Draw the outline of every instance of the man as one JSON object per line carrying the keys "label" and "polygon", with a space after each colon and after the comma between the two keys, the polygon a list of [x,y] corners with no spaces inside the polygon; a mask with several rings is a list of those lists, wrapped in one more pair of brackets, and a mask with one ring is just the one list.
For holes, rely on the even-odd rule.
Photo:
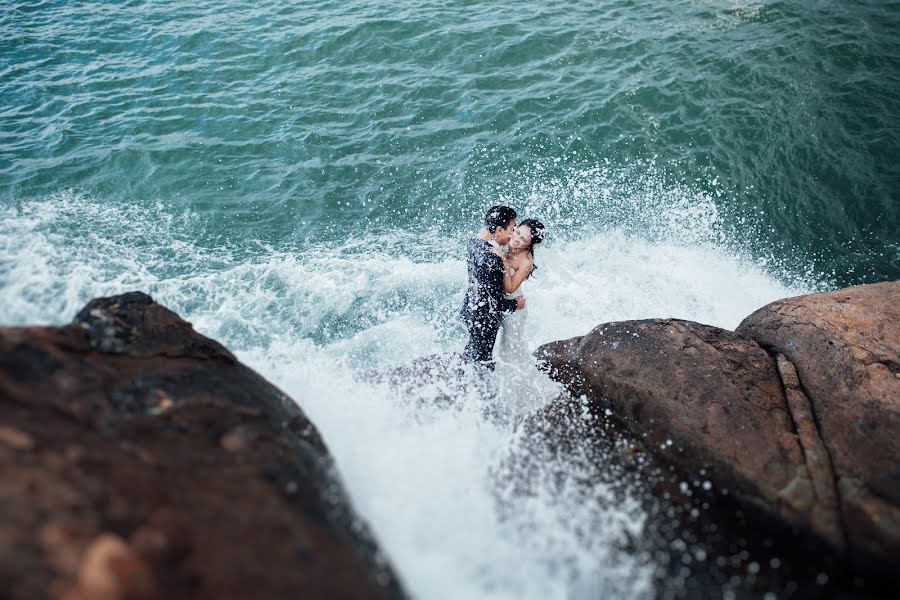
{"label": "man", "polygon": [[505,299],[503,289],[504,268],[501,258],[491,251],[492,247],[498,248],[508,243],[516,226],[516,210],[506,206],[493,206],[485,214],[485,226],[477,237],[470,240],[467,247],[468,285],[461,314],[470,336],[464,355],[466,361],[477,363],[493,370],[494,365],[492,356],[494,344],[501,324],[503,311],[512,312],[525,308],[525,298]]}

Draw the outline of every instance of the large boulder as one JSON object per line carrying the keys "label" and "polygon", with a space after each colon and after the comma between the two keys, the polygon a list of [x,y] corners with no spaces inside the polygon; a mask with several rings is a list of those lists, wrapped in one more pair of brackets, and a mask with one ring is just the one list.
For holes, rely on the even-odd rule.
{"label": "large boulder", "polygon": [[221,345],[196,333],[189,324],[142,293],[93,300],[65,327],[0,328],[0,574],[0,587],[7,598],[125,599],[130,598],[289,598],[293,597],[390,598],[405,595],[365,527],[354,514],[321,437],[302,411],[284,394],[241,363]]}
{"label": "large boulder", "polygon": [[859,564],[875,559],[883,561],[890,557],[895,564],[900,552],[900,282],[887,282],[780,300],[766,306],[746,318],[736,330],[738,334],[754,340],[771,352],[781,355],[795,366],[798,385],[808,397],[815,424],[834,469],[841,518],[851,551]]}
{"label": "large boulder", "polygon": [[701,473],[744,505],[819,536],[838,550],[844,546],[835,503],[819,496],[816,475],[805,457],[783,389],[776,360],[759,345],[732,332],[692,322],[670,319],[605,323],[584,336],[541,346],[536,353],[554,378],[566,384],[577,395],[585,395],[596,411],[607,412],[642,442],[646,450],[678,468],[691,482]]}

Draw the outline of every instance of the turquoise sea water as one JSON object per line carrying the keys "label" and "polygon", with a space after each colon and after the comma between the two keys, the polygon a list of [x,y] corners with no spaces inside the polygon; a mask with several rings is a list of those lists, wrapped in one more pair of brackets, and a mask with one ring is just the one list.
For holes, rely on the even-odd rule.
{"label": "turquoise sea water", "polygon": [[[732,240],[754,256],[786,259],[788,274],[805,269],[835,286],[900,277],[900,5],[888,2],[752,2],[733,0],[654,2],[257,2],[22,2],[4,1],[0,16],[0,202],[9,207],[42,200],[69,189],[104,205],[151,206],[161,202],[172,212],[191,211],[201,216],[190,235],[205,243],[254,239],[278,245],[344,237],[352,231],[444,227],[467,232],[485,207],[501,196],[554,222],[600,228],[626,223],[640,232],[647,209],[635,200],[624,214],[596,189],[609,185],[615,199],[677,189],[692,200],[710,193]],[[523,196],[536,189],[559,201],[558,209]],[[573,180],[592,189],[573,199]],[[602,166],[607,175],[583,174]]]}
{"label": "turquoise sea water", "polygon": [[732,328],[750,311],[776,298],[805,291],[900,278],[900,2],[770,2],[741,0],[484,2],[126,1],[0,1],[0,323],[62,323],[93,296],[143,288],[220,340],[298,399],[324,431],[352,495],[416,596],[425,597],[561,597],[600,591],[640,597],[649,593],[654,564],[611,554],[617,538],[642,520],[635,508],[601,513],[604,529],[589,543],[564,522],[585,503],[552,495],[527,508],[530,538],[493,510],[489,457],[509,450],[511,432],[465,415],[411,415],[393,404],[388,393],[352,383],[358,370],[460,348],[464,337],[454,317],[464,279],[463,246],[488,205],[504,201],[547,223],[552,236],[537,257],[541,275],[528,285],[532,344],[583,333],[604,320],[676,316]]}

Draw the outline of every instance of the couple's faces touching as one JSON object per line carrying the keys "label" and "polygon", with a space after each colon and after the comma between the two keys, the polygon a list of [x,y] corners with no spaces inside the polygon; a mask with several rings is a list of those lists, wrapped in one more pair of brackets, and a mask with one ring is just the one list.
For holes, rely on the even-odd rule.
{"label": "couple's faces touching", "polygon": [[508,245],[512,249],[526,249],[530,247],[532,240],[532,233],[530,228],[526,225],[517,225],[515,219],[512,219],[506,227],[497,227],[494,234],[494,238],[497,243],[501,245]]}
{"label": "couple's faces touching", "polygon": [[494,240],[502,246],[509,243],[516,229],[516,222],[513,218],[506,227],[496,227],[494,234]]}
{"label": "couple's faces touching", "polygon": [[508,245],[513,249],[525,249],[529,248],[532,240],[532,234],[530,228],[525,225],[517,226],[514,218],[506,228],[498,227],[495,231],[495,241],[501,245]]}

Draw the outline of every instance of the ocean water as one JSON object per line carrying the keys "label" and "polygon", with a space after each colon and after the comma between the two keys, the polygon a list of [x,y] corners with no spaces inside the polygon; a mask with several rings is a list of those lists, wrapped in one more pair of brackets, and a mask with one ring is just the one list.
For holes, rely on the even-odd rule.
{"label": "ocean water", "polygon": [[[514,425],[486,417],[476,396],[463,398],[459,411],[408,402],[402,391],[367,382],[362,374],[464,346],[466,336],[456,317],[465,279],[464,245],[489,205],[504,202],[548,225],[550,238],[537,253],[538,274],[527,283],[530,346],[585,333],[602,321],[675,316],[733,329],[751,311],[781,296],[900,277],[900,4],[887,2],[755,2],[740,0],[565,2],[225,2],[0,1],[0,324],[64,324],[92,297],[139,289],[150,293],[288,392],[317,423],[335,457],[343,481],[412,595],[418,598],[648,597],[654,595],[654,559],[622,550],[624,538],[639,536],[646,518],[636,496],[617,500],[603,483],[584,484],[586,464],[575,457],[547,457],[547,475],[524,497],[496,477],[505,458],[530,452]],[[560,391],[536,373],[508,401],[523,412],[543,405]]]}

